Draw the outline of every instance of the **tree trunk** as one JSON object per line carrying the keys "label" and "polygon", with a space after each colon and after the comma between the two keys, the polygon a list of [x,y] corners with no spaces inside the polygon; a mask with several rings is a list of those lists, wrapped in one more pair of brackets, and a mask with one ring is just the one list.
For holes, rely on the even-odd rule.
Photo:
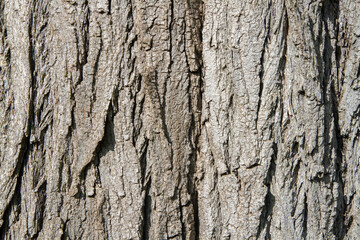
{"label": "tree trunk", "polygon": [[0,0],[0,239],[256,239],[360,239],[360,13],[360,2],[352,0],[263,0],[253,1],[231,0],[167,0],[151,1],[129,0]]}

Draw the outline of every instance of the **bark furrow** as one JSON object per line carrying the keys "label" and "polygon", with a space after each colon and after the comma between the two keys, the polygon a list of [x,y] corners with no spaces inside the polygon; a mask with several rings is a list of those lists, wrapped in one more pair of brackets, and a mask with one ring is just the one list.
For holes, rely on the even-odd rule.
{"label": "bark furrow", "polygon": [[253,1],[231,0],[167,0],[151,1],[129,0],[0,0],[0,239],[355,239],[360,238],[360,180],[359,176],[360,142],[360,2],[351,0],[263,0]]}

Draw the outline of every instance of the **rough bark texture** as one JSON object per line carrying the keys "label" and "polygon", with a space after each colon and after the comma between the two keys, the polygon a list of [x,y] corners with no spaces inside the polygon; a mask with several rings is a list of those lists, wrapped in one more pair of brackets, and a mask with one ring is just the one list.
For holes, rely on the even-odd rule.
{"label": "rough bark texture", "polygon": [[360,2],[356,0],[260,0],[254,1],[232,0],[148,0],[0,0],[0,239],[293,239],[360,239],[360,229]]}

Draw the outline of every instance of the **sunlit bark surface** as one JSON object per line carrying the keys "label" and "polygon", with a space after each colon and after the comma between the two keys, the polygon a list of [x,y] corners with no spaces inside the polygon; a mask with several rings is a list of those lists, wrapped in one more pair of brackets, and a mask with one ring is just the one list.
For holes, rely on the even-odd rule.
{"label": "sunlit bark surface", "polygon": [[0,239],[235,239],[360,239],[360,2],[356,0],[259,0],[255,1],[233,0],[19,0],[0,0]]}

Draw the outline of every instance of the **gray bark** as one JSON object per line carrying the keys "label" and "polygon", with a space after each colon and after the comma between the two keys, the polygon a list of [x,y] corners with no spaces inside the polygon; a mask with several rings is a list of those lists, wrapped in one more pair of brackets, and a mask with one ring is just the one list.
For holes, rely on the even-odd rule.
{"label": "gray bark", "polygon": [[0,239],[297,239],[360,239],[360,13],[360,2],[356,0],[263,0],[253,1],[231,0],[167,0],[151,1],[129,0],[0,0]]}

